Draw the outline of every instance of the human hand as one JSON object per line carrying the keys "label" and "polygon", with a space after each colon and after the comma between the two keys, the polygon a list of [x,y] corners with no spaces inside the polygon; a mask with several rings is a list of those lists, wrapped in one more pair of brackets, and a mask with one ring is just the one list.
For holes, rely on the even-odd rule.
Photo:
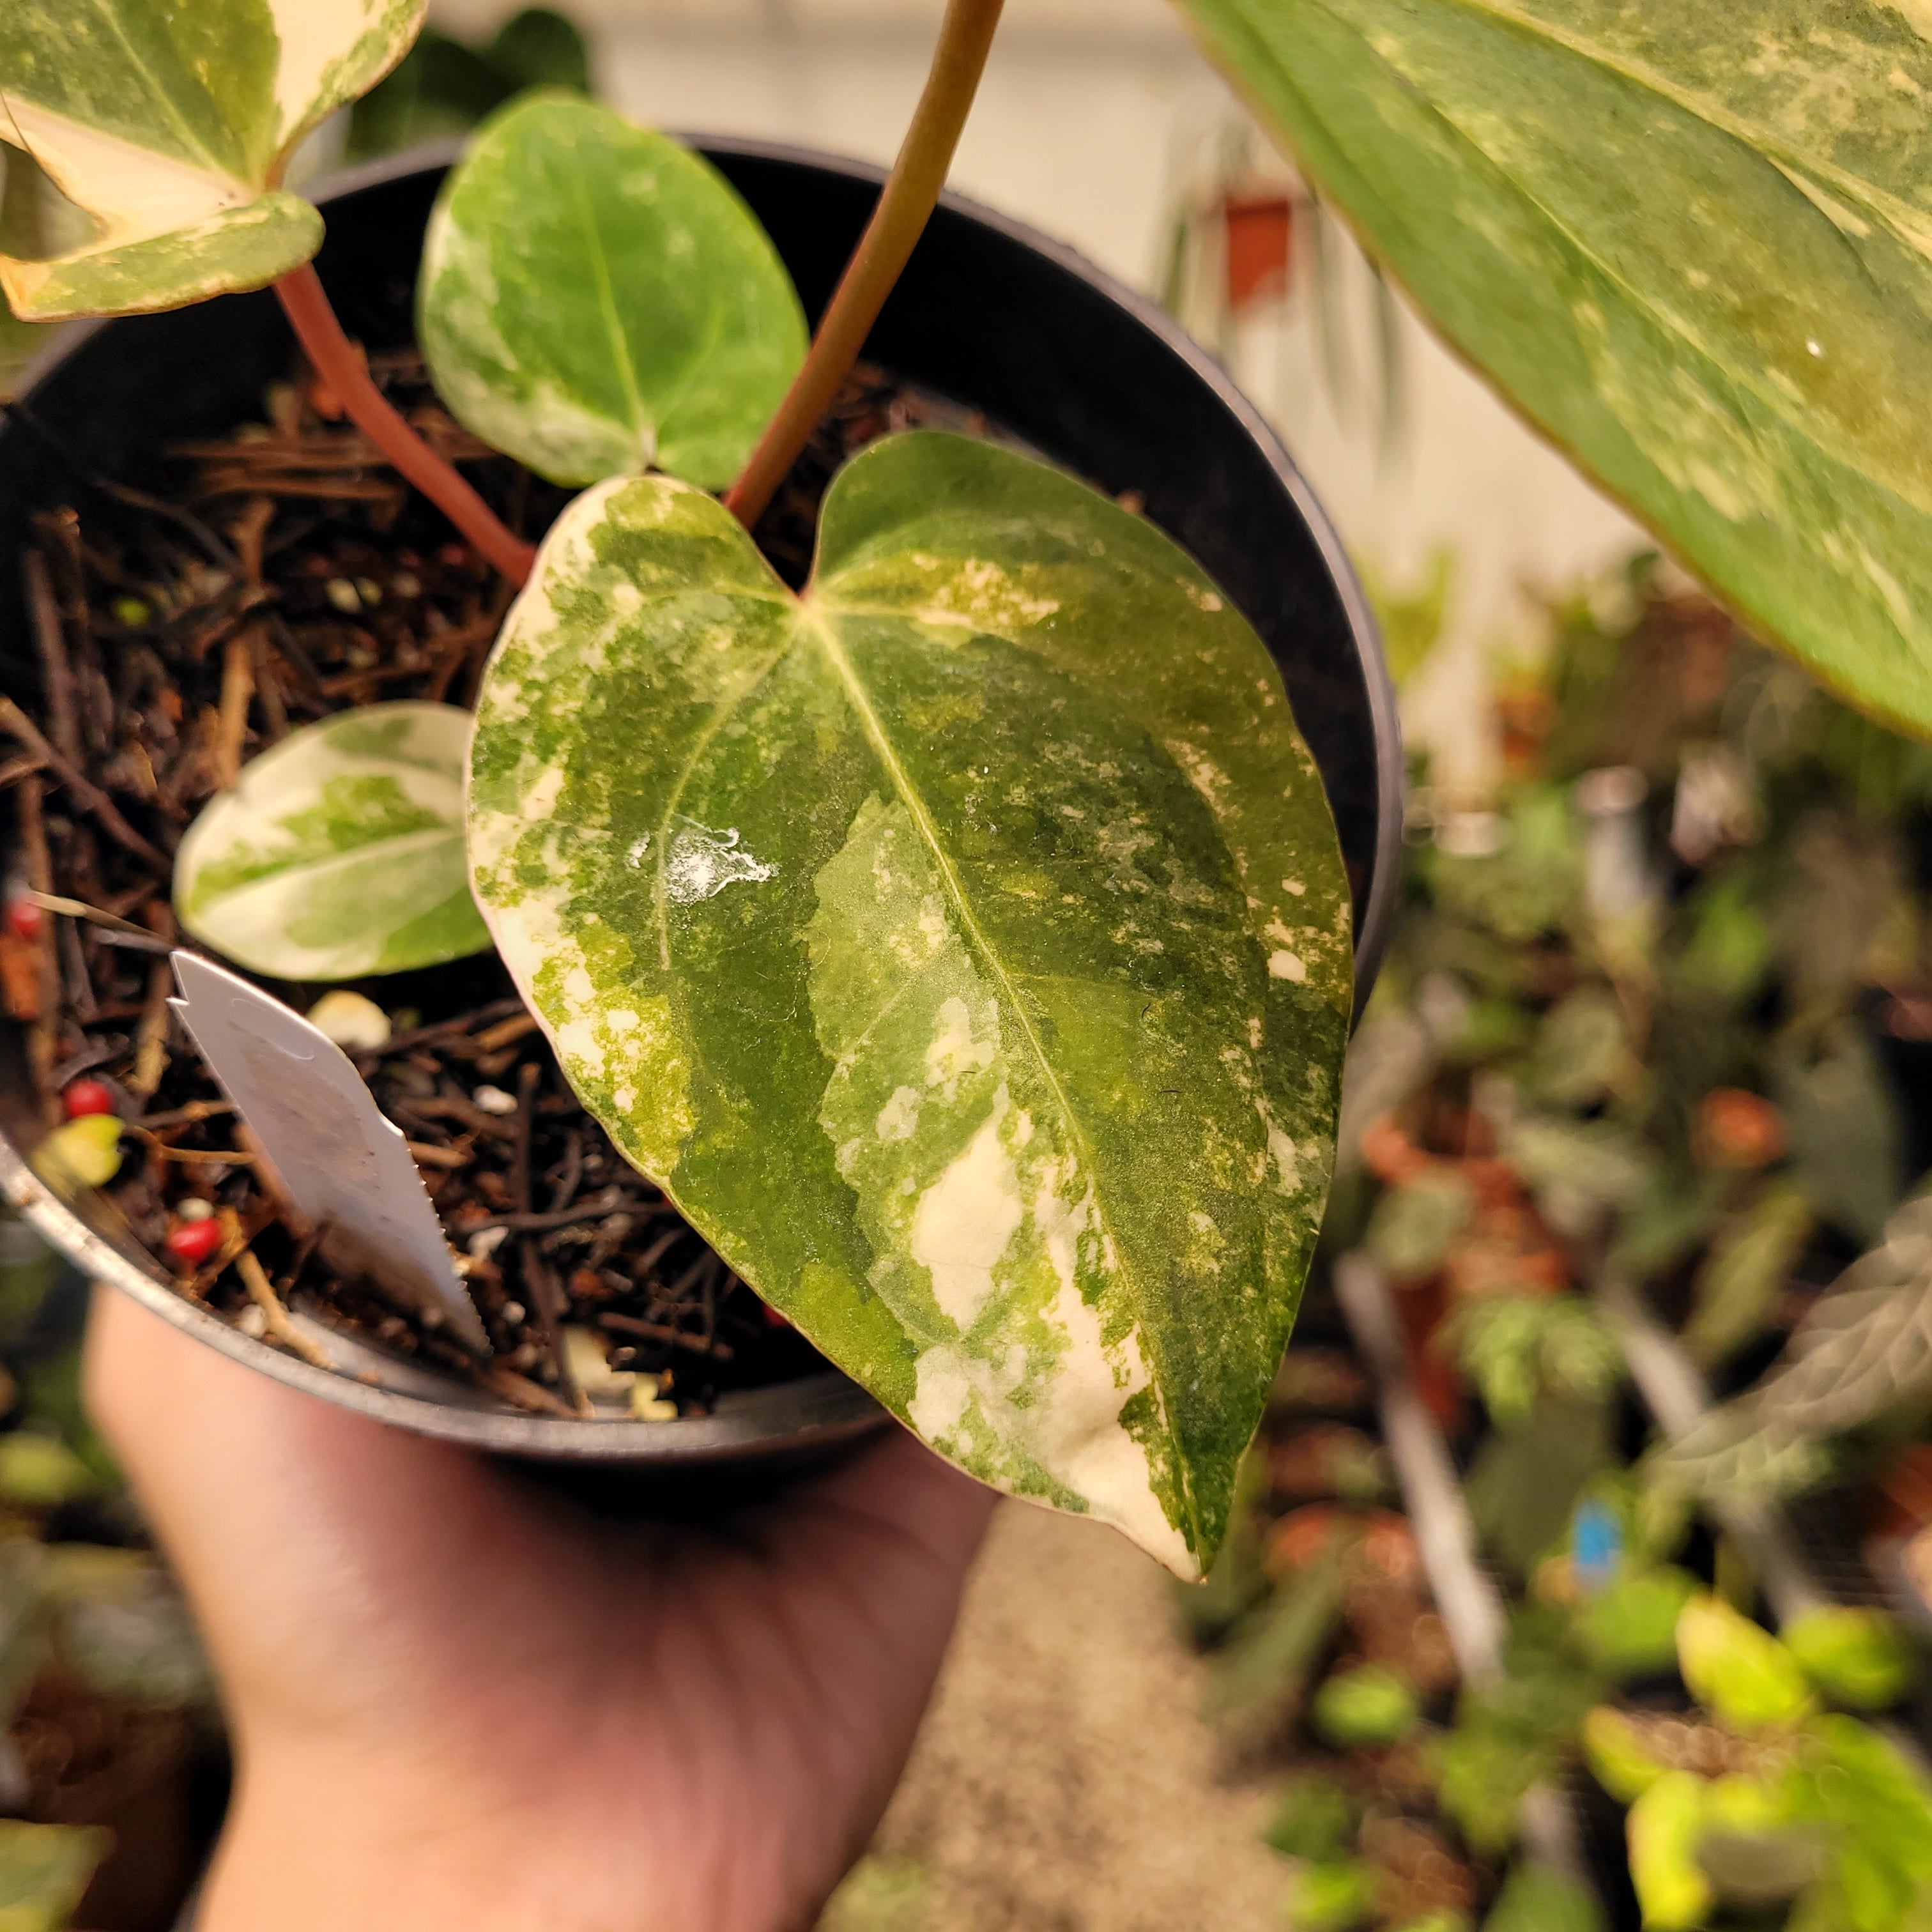
{"label": "human hand", "polygon": [[836,1471],[712,1531],[603,1522],[458,1448],[394,1430],[288,1388],[192,1341],[116,1291],[98,1288],[89,1326],[86,1387],[91,1412],[124,1465],[191,1601],[222,1686],[238,1756],[236,1792],[197,1924],[198,1932],[800,1932],[866,1843],[902,1768],[954,1619],[962,1581],[992,1498],[897,1430]]}

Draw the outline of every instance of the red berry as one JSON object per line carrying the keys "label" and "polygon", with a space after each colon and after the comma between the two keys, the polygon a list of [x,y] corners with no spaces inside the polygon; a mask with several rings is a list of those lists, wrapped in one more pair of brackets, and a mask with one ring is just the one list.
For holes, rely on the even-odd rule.
{"label": "red berry", "polygon": [[68,1120],[86,1116],[111,1114],[117,1111],[111,1090],[100,1081],[90,1078],[79,1078],[70,1083],[62,1093],[62,1108]]}
{"label": "red berry", "polygon": [[41,907],[29,898],[22,896],[10,898],[6,905],[6,918],[8,928],[22,940],[33,940],[39,939],[44,928],[44,914]]}
{"label": "red berry", "polygon": [[177,1262],[188,1268],[196,1268],[212,1258],[222,1246],[225,1234],[219,1220],[211,1218],[196,1221],[178,1223],[168,1234],[164,1245],[168,1255]]}
{"label": "red berry", "polygon": [[793,1324],[776,1309],[767,1304],[764,1308],[764,1315],[766,1324],[769,1327],[778,1329],[790,1329]]}
{"label": "red berry", "polygon": [[452,540],[441,545],[436,553],[436,560],[446,567],[452,568],[465,568],[471,566],[476,560],[468,545]]}

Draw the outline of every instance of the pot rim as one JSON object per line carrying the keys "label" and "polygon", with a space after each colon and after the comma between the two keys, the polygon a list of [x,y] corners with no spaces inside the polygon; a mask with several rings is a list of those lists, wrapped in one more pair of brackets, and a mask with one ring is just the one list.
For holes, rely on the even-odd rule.
{"label": "pot rim", "polygon": [[[766,1388],[728,1394],[710,1416],[657,1423],[574,1420],[529,1414],[481,1398],[472,1404],[459,1383],[447,1395],[422,1396],[317,1366],[246,1334],[188,1300],[93,1228],[35,1175],[9,1136],[0,1132],[0,1192],[23,1219],[92,1280],[113,1285],[177,1328],[280,1382],[376,1420],[464,1446],[561,1462],[707,1465],[811,1452],[874,1432],[891,1419],[888,1411],[836,1368]],[[1274,430],[1216,361],[1151,299],[1106,273],[1069,245],[949,189],[940,206],[1046,258],[1124,310],[1210,388],[1265,458],[1312,537],[1342,606],[1364,674],[1377,764],[1377,839],[1369,896],[1356,921],[1357,1012],[1376,973],[1393,917],[1400,854],[1404,779],[1399,716],[1372,611],[1330,520]],[[318,206],[455,163],[466,143],[461,137],[429,143],[326,175],[305,192]],[[793,143],[680,132],[676,136],[699,152],[789,163],[878,187],[886,170]],[[99,317],[65,325],[23,370],[16,392],[24,397],[94,334],[118,318]]]}

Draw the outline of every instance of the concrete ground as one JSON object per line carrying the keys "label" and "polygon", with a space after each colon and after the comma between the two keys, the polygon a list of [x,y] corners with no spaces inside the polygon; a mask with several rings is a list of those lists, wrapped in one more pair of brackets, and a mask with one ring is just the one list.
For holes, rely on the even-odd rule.
{"label": "concrete ground", "polygon": [[1166,1574],[1112,1531],[1009,1503],[995,1516],[934,1702],[870,1861],[836,1905],[823,1932],[1244,1932],[1276,1927],[1286,1868],[1258,1838],[1269,1808],[1267,1791],[1220,1781],[1214,1737],[1197,1716],[1200,1669],[1178,1634]]}

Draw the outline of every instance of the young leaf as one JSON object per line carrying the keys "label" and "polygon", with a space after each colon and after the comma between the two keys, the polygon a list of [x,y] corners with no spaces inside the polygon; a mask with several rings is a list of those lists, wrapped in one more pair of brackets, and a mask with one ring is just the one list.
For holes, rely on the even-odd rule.
{"label": "young leaf", "polygon": [[1879,400],[1922,395],[1932,376],[1932,230],[1923,204],[1929,145],[1921,97],[1932,86],[1932,28],[1923,6],[1844,0],[1828,12],[1774,0],[1184,0],[1212,52],[1449,340],[1543,430],[1625,501],[1744,614],[1860,704],[1921,730],[1932,725],[1932,459],[1916,410]]}
{"label": "young leaf", "polygon": [[1310,1711],[1315,1729],[1324,1740],[1340,1749],[1390,1746],[1410,1735],[1420,1721],[1420,1709],[1414,1689],[1402,1676],[1382,1664],[1366,1664],[1329,1676],[1317,1690]]}
{"label": "young leaf", "polygon": [[732,481],[786,392],[807,347],[804,314],[777,251],[734,190],[701,157],[576,94],[548,92],[519,98],[484,125],[442,188],[427,238],[418,304],[418,336],[440,395],[473,432],[556,482],[578,484],[655,466],[711,488]]}
{"label": "young leaf", "polygon": [[295,732],[243,768],[238,785],[208,803],[182,841],[176,856],[173,899],[184,928],[248,970],[280,979],[326,981],[404,970],[488,950],[490,939],[468,890],[464,852],[462,786],[471,718],[454,706],[410,701],[374,705],[325,719]]}
{"label": "young leaf", "polygon": [[83,245],[44,261],[0,255],[0,285],[16,314],[28,320],[164,309],[268,283],[310,259],[321,241],[322,220],[313,206],[280,187],[288,154],[308,129],[369,88],[400,58],[422,25],[427,0],[197,0],[190,6],[152,0],[10,0],[0,17],[0,141],[31,152],[61,189],[96,220],[99,232]]}
{"label": "young leaf", "polygon": [[470,774],[472,875],[500,946],[586,1104],[752,1285],[942,1453],[997,1486],[1116,1522],[1186,1576],[1198,1575],[1221,1541],[1235,1474],[1290,1328],[1326,1190],[1352,974],[1349,900],[1321,781],[1260,640],[1190,559],[1148,524],[1046,466],[982,442],[924,432],[886,440],[850,464],[826,498],[814,582],[795,599],[716,500],[666,478],[610,482],[585,494],[560,520],[485,673]]}
{"label": "young leaf", "polygon": [[1630,1804],[1670,1772],[1671,1766],[1656,1754],[1649,1740],[1624,1712],[1607,1706],[1599,1706],[1586,1714],[1581,1732],[1585,1759],[1598,1782],[1610,1796],[1622,1803]]}
{"label": "young leaf", "polygon": [[1706,1366],[1722,1361],[1758,1336],[1767,1324],[1814,1229],[1811,1205],[1802,1192],[1790,1186],[1774,1185],[1765,1190],[1708,1251],[1694,1279],[1693,1312],[1683,1331],[1684,1345],[1694,1360]]}
{"label": "young leaf", "polygon": [[1513,1870],[1489,1917],[1484,1922],[1483,1932],[1604,1932],[1605,1916],[1593,1892],[1581,1882],[1554,1869],[1523,1862]]}
{"label": "young leaf", "polygon": [[1718,1718],[1735,1730],[1748,1731],[1794,1723],[1812,1709],[1814,1700],[1798,1661],[1777,1638],[1712,1594],[1694,1598],[1681,1612],[1676,1625],[1679,1668],[1686,1688]]}
{"label": "young leaf", "polygon": [[1626,1818],[1626,1832],[1630,1870],[1647,1932],[1687,1932],[1703,1924],[1714,1903],[1713,1888],[1696,1862],[1697,1846],[1705,1827],[1706,1784],[1688,1770],[1668,1771],[1634,1799]]}
{"label": "young leaf", "polygon": [[1897,1702],[1910,1686],[1916,1672],[1916,1655],[1894,1620],[1882,1610],[1836,1605],[1819,1606],[1798,1616],[1784,1628],[1782,1638],[1809,1680],[1827,1696],[1851,1709],[1882,1710]]}

